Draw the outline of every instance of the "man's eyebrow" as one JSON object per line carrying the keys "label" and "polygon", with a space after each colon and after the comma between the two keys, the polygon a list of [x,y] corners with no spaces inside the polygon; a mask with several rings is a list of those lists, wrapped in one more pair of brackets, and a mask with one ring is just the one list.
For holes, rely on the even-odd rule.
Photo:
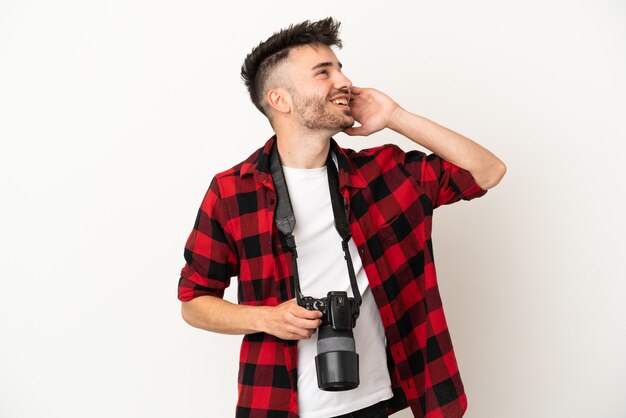
{"label": "man's eyebrow", "polygon": [[[330,67],[334,66],[334,63],[332,62],[323,62],[314,66],[311,70],[312,71],[322,68]],[[339,69],[342,69],[342,63],[340,62],[338,62]]]}

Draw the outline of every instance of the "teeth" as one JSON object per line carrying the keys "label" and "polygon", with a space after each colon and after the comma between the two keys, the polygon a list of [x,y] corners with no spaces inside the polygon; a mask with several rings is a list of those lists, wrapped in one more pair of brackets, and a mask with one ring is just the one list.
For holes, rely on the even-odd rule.
{"label": "teeth", "polygon": [[333,103],[340,105],[347,105],[348,103],[347,99],[340,98],[340,99],[333,100]]}

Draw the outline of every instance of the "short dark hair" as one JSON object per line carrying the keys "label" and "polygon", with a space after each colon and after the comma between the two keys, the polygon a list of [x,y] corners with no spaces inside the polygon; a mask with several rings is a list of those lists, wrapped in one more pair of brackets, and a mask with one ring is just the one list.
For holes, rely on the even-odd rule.
{"label": "short dark hair", "polygon": [[342,42],[338,36],[341,23],[329,17],[315,22],[306,21],[292,25],[275,33],[266,40],[260,43],[248,54],[241,68],[241,76],[248,90],[252,102],[264,115],[268,116],[267,112],[263,103],[263,92],[266,80],[279,63],[287,58],[291,49],[298,46],[311,44],[342,47]]}

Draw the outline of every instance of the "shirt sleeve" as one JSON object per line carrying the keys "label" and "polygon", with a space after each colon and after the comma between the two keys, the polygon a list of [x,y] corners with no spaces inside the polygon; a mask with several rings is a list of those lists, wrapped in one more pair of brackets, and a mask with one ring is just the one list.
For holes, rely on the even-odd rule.
{"label": "shirt sleeve", "polygon": [[487,191],[478,186],[470,172],[451,163],[443,159],[434,153],[426,154],[420,151],[416,150],[405,152],[398,147],[396,151],[405,168],[416,180],[433,203],[434,208],[461,200],[470,200],[485,195]]}
{"label": "shirt sleeve", "polygon": [[238,270],[238,260],[233,239],[227,231],[226,225],[228,218],[224,202],[220,197],[218,181],[214,177],[198,211],[194,226],[185,245],[184,256],[186,263],[182,269],[178,286],[178,298],[182,301],[188,301],[199,296],[208,295],[222,298],[226,287],[230,284],[230,278],[236,275]]}

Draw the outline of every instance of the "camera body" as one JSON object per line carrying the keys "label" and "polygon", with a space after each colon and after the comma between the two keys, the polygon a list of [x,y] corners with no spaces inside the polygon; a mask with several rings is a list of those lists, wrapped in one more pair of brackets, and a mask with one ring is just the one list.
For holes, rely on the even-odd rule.
{"label": "camera body", "polygon": [[321,390],[330,391],[340,391],[354,389],[359,385],[359,358],[356,352],[353,330],[359,313],[359,307],[354,298],[349,298],[346,291],[329,291],[326,298],[303,297],[300,302],[301,306],[309,310],[317,310],[322,312],[322,323],[318,329],[317,356],[315,357],[318,386]]}

